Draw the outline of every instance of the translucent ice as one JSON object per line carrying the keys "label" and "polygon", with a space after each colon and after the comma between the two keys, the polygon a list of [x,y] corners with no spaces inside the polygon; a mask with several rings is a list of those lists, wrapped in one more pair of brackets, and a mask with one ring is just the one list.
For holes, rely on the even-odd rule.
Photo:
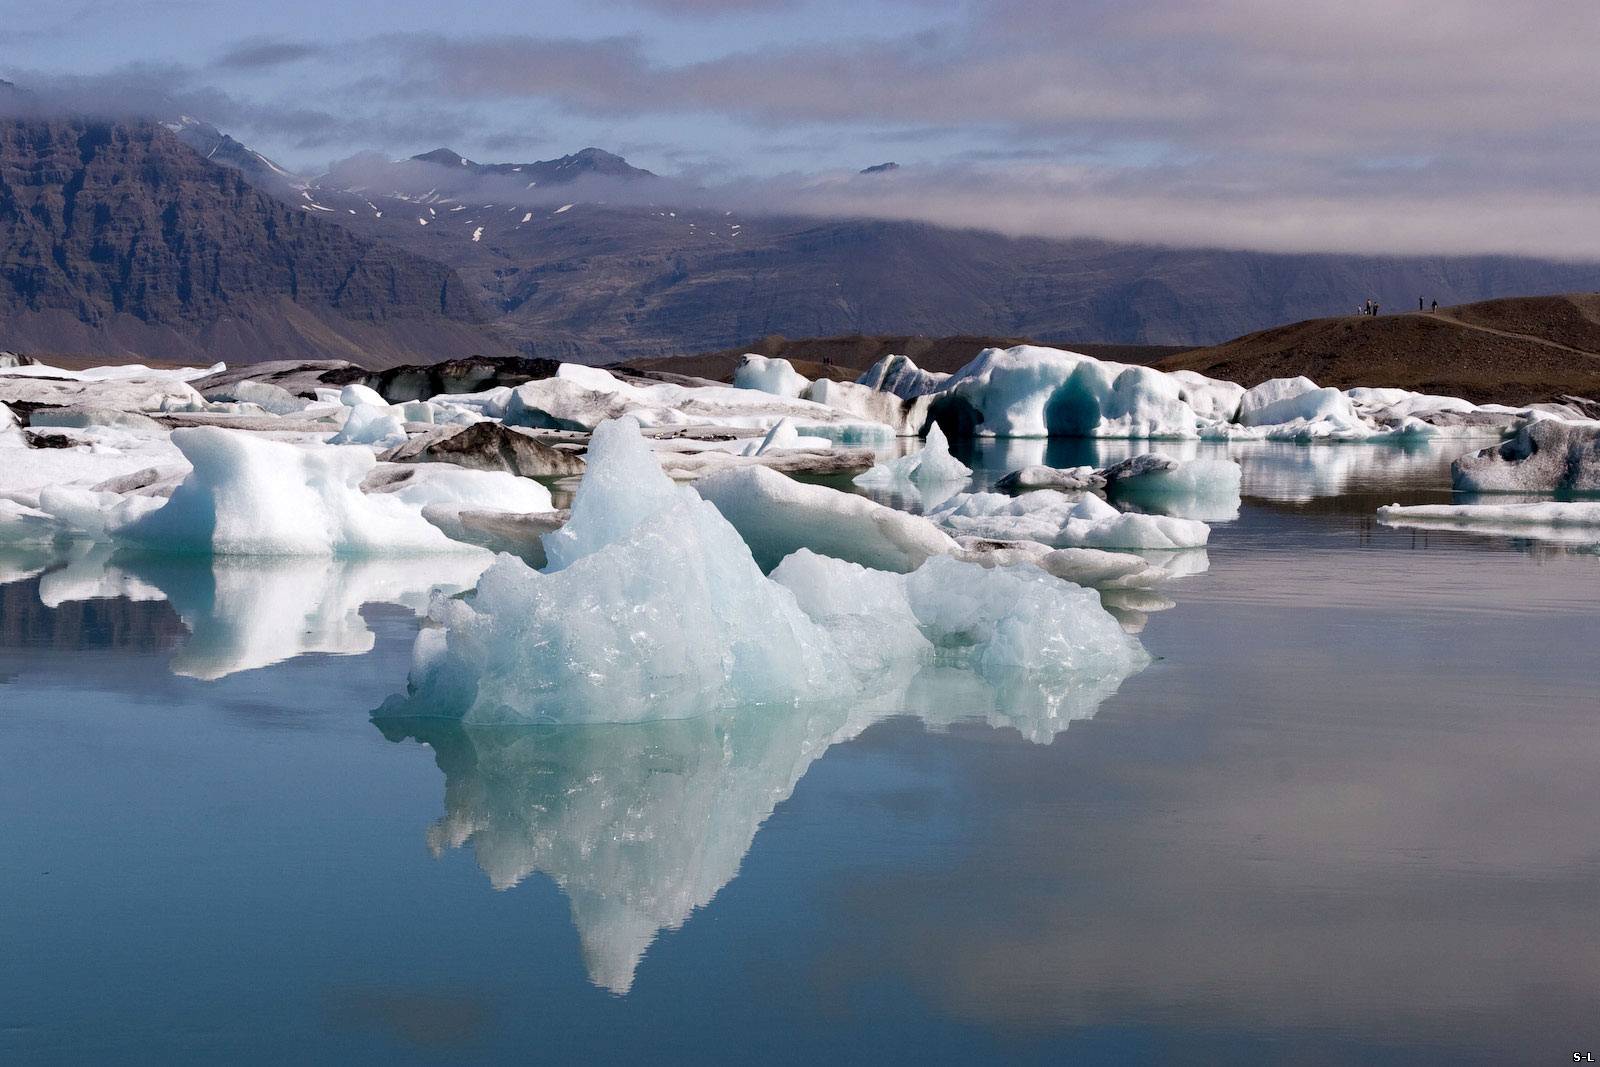
{"label": "translucent ice", "polygon": [[[1047,682],[1060,670],[1125,669],[1141,655],[1090,593],[1032,567],[990,569],[937,556],[904,578],[801,550],[766,578],[736,528],[708,501],[666,479],[631,419],[601,425],[591,443],[588,468],[566,527],[544,537],[549,566],[544,573],[504,556],[485,575],[471,601],[437,601],[433,614],[441,629],[425,631],[418,640],[408,707],[412,713],[460,717],[472,722],[627,721],[688,716],[722,708],[834,700],[884,685],[890,662],[914,671],[929,644],[987,677],[1001,670]],[[732,484],[728,495],[760,499],[760,491]]]}

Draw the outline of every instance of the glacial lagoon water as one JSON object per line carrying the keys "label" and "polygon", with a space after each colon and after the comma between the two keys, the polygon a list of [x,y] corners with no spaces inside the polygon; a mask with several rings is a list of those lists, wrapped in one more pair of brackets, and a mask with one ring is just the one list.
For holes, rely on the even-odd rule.
{"label": "glacial lagoon water", "polygon": [[[371,717],[403,685],[428,586],[472,584],[458,563],[201,563],[72,552],[0,553],[0,1061],[11,1062],[837,1062],[1549,1061],[1600,1046],[1600,701],[1596,701],[1600,554],[1586,546],[1384,528],[1373,517],[1379,504],[1447,501],[1449,460],[1474,442],[1419,447],[1254,445],[1229,451],[1244,467],[1244,501],[1181,580],[1116,607],[1156,659],[1054,736],[971,707],[959,685],[922,693],[914,715],[829,707],[638,725],[481,729]],[[1104,462],[1138,450],[1124,443],[1048,441],[968,451],[982,478],[1028,462]]]}

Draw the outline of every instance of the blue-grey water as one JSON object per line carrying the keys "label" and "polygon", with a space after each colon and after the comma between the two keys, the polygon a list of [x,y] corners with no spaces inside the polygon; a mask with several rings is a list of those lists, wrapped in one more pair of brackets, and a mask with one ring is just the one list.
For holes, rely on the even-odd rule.
{"label": "blue-grey water", "polygon": [[[1581,546],[1383,528],[1372,517],[1380,503],[1448,500],[1448,461],[1466,443],[1425,448],[1252,446],[1232,452],[1245,466],[1245,501],[1189,575],[1118,611],[1158,659],[1051,740],[967,715],[957,688],[937,712],[861,719],[848,707],[629,726],[492,730],[371,720],[374,709],[404,687],[419,606],[439,564],[201,564],[67,552],[0,552],[0,1062],[555,1062],[1568,1062],[1600,1041],[1600,700],[1596,700],[1600,555]],[[1115,459],[1127,446],[1042,441],[968,455],[986,470]]]}

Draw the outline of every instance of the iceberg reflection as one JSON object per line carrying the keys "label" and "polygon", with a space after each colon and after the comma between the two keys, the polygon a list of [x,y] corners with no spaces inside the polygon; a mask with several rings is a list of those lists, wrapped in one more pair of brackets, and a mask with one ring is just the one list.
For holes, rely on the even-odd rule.
{"label": "iceberg reflection", "polygon": [[1015,729],[1032,742],[1047,743],[1073,720],[1089,717],[1139,666],[1043,688],[1022,678],[994,683],[963,669],[928,665],[892,693],[855,707],[837,704],[739,709],[692,718],[627,723],[544,725],[475,725],[449,719],[418,717],[415,703],[394,702],[379,711],[373,721],[391,742],[418,741],[430,747],[445,778],[444,815],[428,830],[427,845],[435,855],[468,845],[493,887],[506,890],[538,872],[552,879],[568,899],[588,975],[595,984],[620,995],[629,991],[643,955],[661,931],[678,928],[735,877],[761,826],[823,753],[889,715],[911,713],[936,728],[974,719]]}
{"label": "iceberg reflection", "polygon": [[450,594],[472,588],[491,559],[487,554],[449,555],[412,559],[382,558],[365,559],[159,556],[115,552],[104,546],[91,546],[41,577],[39,596],[48,608],[71,602],[108,598],[168,601],[192,636],[174,652],[169,668],[177,675],[211,681],[308,654],[357,655],[372,650],[375,638],[361,614],[362,606],[383,602],[423,613],[436,589]]}

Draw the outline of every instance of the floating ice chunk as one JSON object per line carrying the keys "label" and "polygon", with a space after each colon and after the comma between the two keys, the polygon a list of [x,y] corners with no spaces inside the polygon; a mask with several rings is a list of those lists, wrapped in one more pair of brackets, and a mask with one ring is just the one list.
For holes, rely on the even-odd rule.
{"label": "floating ice chunk", "polygon": [[946,438],[938,424],[930,426],[924,447],[919,451],[876,466],[856,478],[855,484],[871,488],[889,488],[899,483],[907,483],[923,488],[944,485],[964,481],[972,476],[972,470],[951,456]]}
{"label": "floating ice chunk", "polygon": [[1514,438],[1497,446],[1458,458],[1452,466],[1452,484],[1456,490],[1469,492],[1600,493],[1600,422],[1570,422],[1547,419],[1523,427]]}
{"label": "floating ice chunk", "polygon": [[1377,514],[1380,522],[1391,526],[1457,530],[1512,537],[1553,540],[1572,543],[1600,543],[1600,502],[1544,502],[1492,505],[1391,505],[1379,508]]}
{"label": "floating ice chunk", "polygon": [[364,405],[385,408],[389,406],[388,401],[375,390],[363,384],[353,383],[343,387],[339,395],[339,400],[343,405],[353,408]]}
{"label": "floating ice chunk", "polygon": [[745,456],[762,456],[777,450],[814,449],[826,450],[832,448],[832,441],[824,437],[813,437],[801,436],[790,418],[781,419],[759,442],[752,442],[740,450],[739,454]]}
{"label": "floating ice chunk", "polygon": [[734,371],[733,384],[735,388],[757,390],[785,397],[800,397],[811,384],[811,380],[798,373],[787,360],[780,358],[770,358],[755,354],[745,354]]}
{"label": "floating ice chunk", "polygon": [[328,440],[331,445],[369,445],[383,448],[394,447],[405,443],[407,437],[403,421],[398,412],[386,404],[380,406],[363,403],[359,403],[350,408],[348,416],[342,428]]}
{"label": "floating ice chunk", "polygon": [[1242,469],[1238,463],[1227,459],[1195,459],[1180,461],[1156,454],[1169,465],[1165,468],[1113,478],[1114,467],[1106,471],[1110,494],[1118,501],[1169,515],[1209,522],[1230,521],[1237,518],[1241,500]]}
{"label": "floating ice chunk", "polygon": [[1281,420],[1261,417],[1261,413],[1272,407],[1319,391],[1321,387],[1307,377],[1297,376],[1290,378],[1275,378],[1261,383],[1245,391],[1240,399],[1238,421],[1245,425],[1257,425]]}
{"label": "floating ice chunk", "polygon": [[[477,722],[618,721],[680,717],[721,708],[837,700],[884,680],[860,678],[842,667],[861,662],[888,663],[914,644],[902,613],[877,651],[841,650],[839,635],[870,632],[878,602],[896,578],[809,553],[776,580],[763,576],[739,534],[713,505],[663,476],[631,419],[602,425],[591,443],[590,463],[566,527],[544,538],[550,568],[543,573],[503,556],[485,574],[472,601],[436,601],[433,614],[442,629],[426,631],[417,639],[410,698],[395,706]],[[1028,565],[1015,575],[936,557],[902,581],[917,627],[939,650],[986,676],[1027,674],[1035,686],[1068,671],[1129,669],[1141,656],[1091,594]],[[826,595],[828,576],[857,590],[845,598]],[[803,600],[781,580],[785,573],[804,587]]]}
{"label": "floating ice chunk", "polygon": [[440,638],[423,635],[412,677],[418,697],[469,721],[626,721],[687,716],[718,708],[826,699],[845,693],[848,681],[830,666],[835,651],[826,634],[802,612],[791,593],[764,577],[739,535],[710,503],[664,476],[632,419],[602,424],[591,441],[589,464],[566,527],[544,538],[550,570],[543,574],[510,557],[502,557],[484,576],[472,603],[439,603],[434,615],[445,627]]}
{"label": "floating ice chunk", "polygon": [[1056,491],[1042,490],[1015,497],[992,493],[958,494],[931,512],[929,517],[954,535],[1006,540],[1030,540],[1057,547],[1089,547],[1106,549],[1163,550],[1199,547],[1207,543],[1209,528],[1202,522],[1172,517],[1122,513],[1093,494],[1076,499]]}
{"label": "floating ice chunk", "polygon": [[1105,478],[1091,466],[1082,466],[1067,468],[1057,468],[1034,464],[1010,472],[997,481],[994,487],[999,492],[1014,494],[1042,489],[1053,489],[1070,493],[1105,488]]}
{"label": "floating ice chunk", "polygon": [[1098,588],[1141,588],[1156,584],[1172,575],[1141,555],[1090,548],[1057,548],[1031,541],[1008,541],[963,537],[956,557],[985,567],[1008,566],[1030,563],[1050,574],[1076,584]]}
{"label": "floating ice chunk", "polygon": [[285,556],[404,554],[479,550],[450,540],[422,518],[419,508],[391,495],[366,495],[359,486],[377,462],[366,448],[304,448],[209,426],[174,430],[170,439],[194,468],[163,507],[110,530],[115,537],[150,548],[173,552]]}
{"label": "floating ice chunk", "polygon": [[955,542],[925,518],[899,511],[862,497],[823,486],[804,484],[778,473],[761,467],[745,467],[716,473],[697,482],[694,489],[717,508],[747,542],[758,564],[769,569],[791,553],[803,548],[884,571],[910,571],[932,556],[955,551]]}

